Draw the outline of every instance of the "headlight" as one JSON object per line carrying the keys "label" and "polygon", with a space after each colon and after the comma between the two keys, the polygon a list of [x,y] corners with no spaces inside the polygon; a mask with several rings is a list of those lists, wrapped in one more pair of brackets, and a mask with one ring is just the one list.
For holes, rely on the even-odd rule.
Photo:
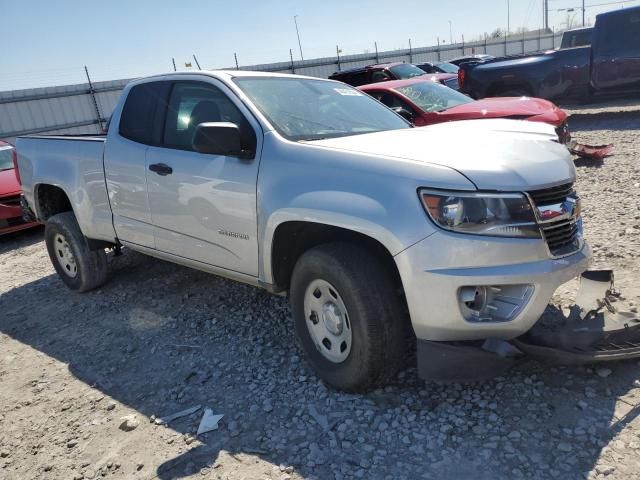
{"label": "headlight", "polygon": [[506,237],[541,238],[540,231],[531,204],[523,194],[513,193],[508,194],[451,192],[425,189],[419,191],[420,198],[430,218],[441,228],[460,233]]}

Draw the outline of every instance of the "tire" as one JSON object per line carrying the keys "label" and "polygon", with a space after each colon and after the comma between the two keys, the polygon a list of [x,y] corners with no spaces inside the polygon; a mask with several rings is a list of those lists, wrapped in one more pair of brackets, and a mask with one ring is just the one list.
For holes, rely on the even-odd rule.
{"label": "tire", "polygon": [[72,290],[79,292],[85,292],[98,287],[106,281],[108,272],[106,254],[104,250],[90,250],[85,238],[81,231],[73,212],[64,212],[53,216],[48,219],[45,229],[45,240],[49,256],[54,267],[63,282]]}
{"label": "tire", "polygon": [[[349,243],[332,243],[313,248],[303,254],[296,263],[291,279],[290,298],[297,339],[313,369],[325,383],[336,389],[348,392],[364,392],[383,385],[395,376],[402,365],[406,350],[406,334],[409,323],[399,295],[390,275],[374,255]],[[324,326],[328,324],[335,328],[335,324],[325,321],[326,310],[314,316],[314,305],[319,308],[334,303],[343,305],[346,310],[342,316],[342,329],[341,338],[330,333],[322,333],[327,336],[320,342],[318,336],[314,337],[315,326],[330,332]],[[346,342],[341,342],[339,350],[337,346],[340,341],[349,327],[351,340],[348,348],[342,349]],[[316,297],[320,293],[318,304],[310,297],[306,305],[305,298],[308,294]],[[329,319],[336,318],[332,306],[329,310]],[[319,290],[335,289],[327,295]],[[339,358],[326,358],[330,353]],[[330,340],[331,349],[327,345],[325,340]]]}

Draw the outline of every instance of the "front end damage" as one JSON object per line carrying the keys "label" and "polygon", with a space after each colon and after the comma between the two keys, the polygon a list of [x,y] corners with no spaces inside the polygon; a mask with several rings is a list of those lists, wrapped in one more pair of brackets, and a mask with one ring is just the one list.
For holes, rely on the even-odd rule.
{"label": "front end damage", "polygon": [[543,317],[525,334],[511,341],[492,339],[470,342],[433,342],[419,339],[417,349],[418,371],[421,378],[428,380],[451,381],[475,380],[497,376],[528,357],[556,364],[588,364],[640,357],[640,315],[626,310],[619,293],[614,286],[614,276],[611,270],[585,271],[580,278],[580,286],[575,303],[566,314],[559,310],[549,317]]}

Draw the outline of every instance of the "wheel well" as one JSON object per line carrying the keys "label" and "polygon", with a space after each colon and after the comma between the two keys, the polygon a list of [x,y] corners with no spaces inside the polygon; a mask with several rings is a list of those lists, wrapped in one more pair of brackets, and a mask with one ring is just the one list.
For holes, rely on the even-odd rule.
{"label": "wheel well", "polygon": [[39,216],[39,220],[45,221],[52,216],[56,214],[73,210],[69,199],[64,191],[60,188],[55,186],[43,184],[38,186],[36,192],[36,196],[37,212]]}
{"label": "wheel well", "polygon": [[360,248],[365,249],[376,257],[389,273],[399,291],[403,296],[402,283],[398,270],[392,255],[380,242],[366,235],[343,228],[318,223],[293,221],[280,224],[275,231],[272,243],[272,266],[274,287],[276,291],[288,291],[294,266],[301,255],[308,250],[322,244],[338,242],[346,242],[356,244]]}

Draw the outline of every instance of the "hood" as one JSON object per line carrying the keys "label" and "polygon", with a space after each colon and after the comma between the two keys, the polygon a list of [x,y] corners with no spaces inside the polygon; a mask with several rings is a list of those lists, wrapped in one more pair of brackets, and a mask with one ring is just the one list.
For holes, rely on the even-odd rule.
{"label": "hood", "polygon": [[495,98],[488,98],[457,106],[438,113],[446,120],[504,118],[534,120],[548,123],[558,128],[567,119],[567,114],[551,102],[543,99],[524,97],[499,97]]}
{"label": "hood", "polygon": [[472,120],[445,123],[424,127],[389,131],[314,141],[310,145],[387,157],[449,167],[463,174],[480,189],[504,191],[519,191],[540,189],[575,181],[575,168],[568,150],[557,142],[557,135],[552,127],[543,123],[508,120]]}
{"label": "hood", "polygon": [[16,177],[14,168],[9,170],[0,171],[0,196],[11,194],[19,193],[21,190],[21,188]]}

